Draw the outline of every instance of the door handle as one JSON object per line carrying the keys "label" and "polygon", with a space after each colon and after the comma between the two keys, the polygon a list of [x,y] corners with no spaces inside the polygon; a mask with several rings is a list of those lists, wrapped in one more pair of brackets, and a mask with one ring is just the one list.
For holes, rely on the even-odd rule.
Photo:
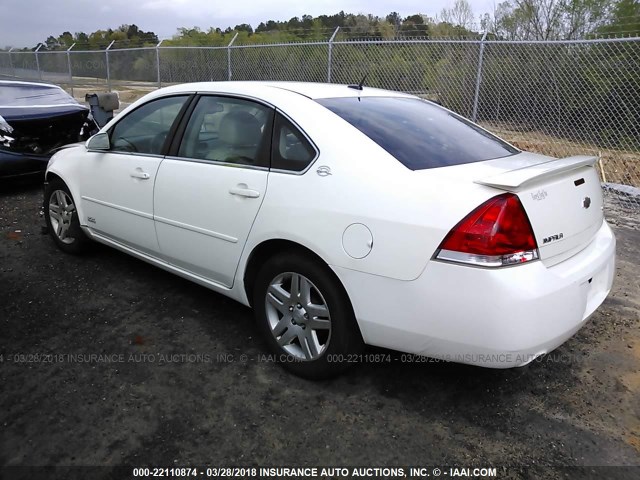
{"label": "door handle", "polygon": [[147,180],[151,177],[150,176],[147,172],[144,172],[140,170],[135,170],[129,175],[134,178],[138,178],[143,180]]}
{"label": "door handle", "polygon": [[252,189],[247,188],[246,184],[241,184],[236,187],[230,189],[229,192],[230,194],[250,198],[257,198],[260,196],[260,192]]}

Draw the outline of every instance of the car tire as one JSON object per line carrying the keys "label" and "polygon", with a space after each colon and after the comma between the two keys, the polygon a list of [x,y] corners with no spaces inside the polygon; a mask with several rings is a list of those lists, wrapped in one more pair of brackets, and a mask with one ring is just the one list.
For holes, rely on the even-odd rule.
{"label": "car tire", "polygon": [[61,179],[55,179],[45,185],[44,198],[44,214],[47,227],[50,234],[57,246],[66,253],[73,254],[79,254],[87,250],[90,244],[90,240],[81,229],[79,222],[77,211],[73,198],[66,184]]}
{"label": "car tire", "polygon": [[351,365],[355,354],[361,352],[364,344],[348,297],[338,279],[328,267],[307,255],[295,253],[277,255],[266,262],[258,272],[253,291],[253,306],[257,322],[273,354],[273,358],[294,374],[308,379],[321,379],[333,377],[342,372]]}

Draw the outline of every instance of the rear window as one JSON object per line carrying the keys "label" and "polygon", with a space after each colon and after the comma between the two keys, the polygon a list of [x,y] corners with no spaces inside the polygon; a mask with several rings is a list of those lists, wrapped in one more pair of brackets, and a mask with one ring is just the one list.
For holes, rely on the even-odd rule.
{"label": "rear window", "polygon": [[518,150],[469,121],[432,103],[416,98],[382,97],[348,97],[346,98],[330,98],[316,100],[321,104],[351,124],[374,141],[408,168],[412,170],[418,170],[463,164],[487,160],[517,154]]}

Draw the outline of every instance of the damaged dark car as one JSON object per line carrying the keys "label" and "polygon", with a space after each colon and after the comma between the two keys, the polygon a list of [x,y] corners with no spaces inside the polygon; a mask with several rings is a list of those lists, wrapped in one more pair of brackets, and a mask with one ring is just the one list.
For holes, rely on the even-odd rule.
{"label": "damaged dark car", "polygon": [[58,86],[39,83],[12,81],[0,81],[0,182],[4,184],[18,182],[25,180],[43,180],[48,161],[52,154],[65,145],[84,141],[97,130],[88,107],[82,105]]}

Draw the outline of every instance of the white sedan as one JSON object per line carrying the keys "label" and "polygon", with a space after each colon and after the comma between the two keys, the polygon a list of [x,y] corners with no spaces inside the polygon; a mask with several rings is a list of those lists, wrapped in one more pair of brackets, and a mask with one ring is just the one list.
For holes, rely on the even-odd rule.
{"label": "white sedan", "polygon": [[522,366],[559,346],[579,330],[610,292],[614,275],[615,239],[603,216],[603,197],[593,157],[579,156],[559,160],[519,150],[475,124],[438,105],[411,95],[359,86],[265,82],[191,83],[160,89],[132,104],[85,144],[60,151],[51,159],[46,174],[45,217],[54,241],[64,252],[79,253],[94,239],[251,306],[274,354],[291,371],[310,378],[330,377],[358,358],[364,344],[453,361],[498,368]]}

